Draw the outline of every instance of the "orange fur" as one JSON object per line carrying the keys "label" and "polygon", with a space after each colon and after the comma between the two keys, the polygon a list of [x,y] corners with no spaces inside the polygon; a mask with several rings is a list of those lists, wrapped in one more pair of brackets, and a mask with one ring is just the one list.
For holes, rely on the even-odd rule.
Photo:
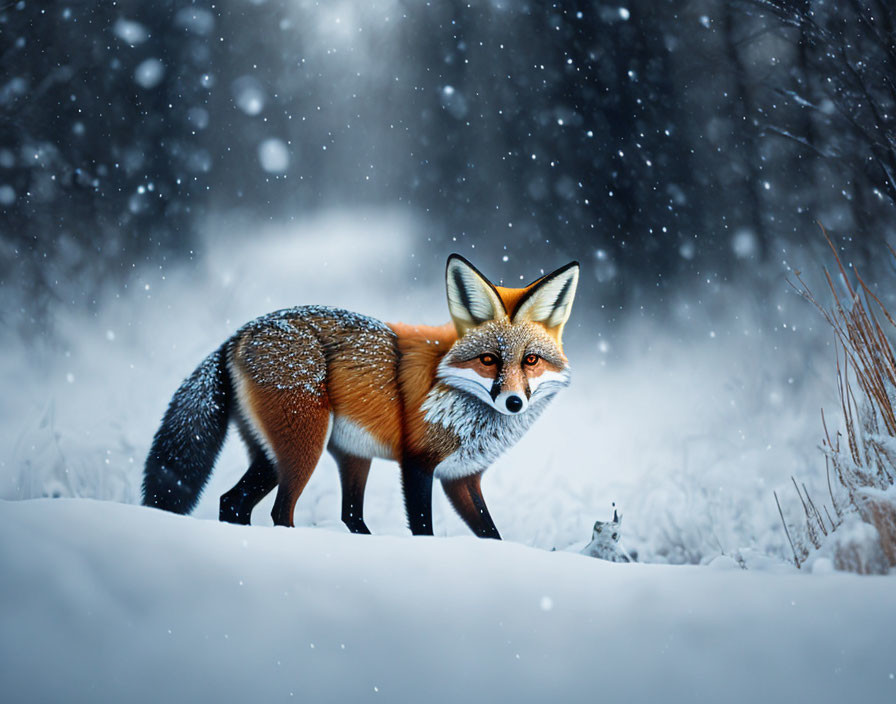
{"label": "orange fur", "polygon": [[389,448],[396,457],[400,455],[402,423],[398,384],[390,370],[369,366],[362,370],[335,359],[329,366],[328,390],[334,414],[346,417],[368,432],[379,442]]}
{"label": "orange fur", "polygon": [[401,323],[389,323],[389,327],[396,333],[398,348],[401,358],[398,374],[398,380],[406,413],[404,419],[404,452],[422,452],[426,451],[424,414],[420,407],[428,393],[433,387],[439,362],[457,339],[457,333],[451,322],[440,327],[428,326],[414,326]]}
{"label": "orange fur", "polygon": [[522,288],[507,288],[499,286],[494,286],[503,303],[509,317],[512,318],[518,304],[523,297],[535,284]]}
{"label": "orange fur", "polygon": [[249,382],[246,387],[249,408],[275,454],[280,488],[276,510],[282,519],[280,523],[292,526],[294,507],[317,464],[323,449],[329,423],[329,404],[326,394],[316,395]]}

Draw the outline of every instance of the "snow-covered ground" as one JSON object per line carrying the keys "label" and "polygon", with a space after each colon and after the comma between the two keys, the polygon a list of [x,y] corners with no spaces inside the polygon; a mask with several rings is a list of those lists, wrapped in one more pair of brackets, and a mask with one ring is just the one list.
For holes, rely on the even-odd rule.
{"label": "snow-covered ground", "polygon": [[896,698],[896,605],[891,578],[742,570],[725,557],[705,567],[608,563],[568,552],[549,552],[510,542],[481,541],[471,537],[427,538],[352,535],[314,528],[241,527],[177,516],[147,508],[82,499],[0,502],[0,676],[4,701],[177,702],[219,701],[560,702],[893,702]]}

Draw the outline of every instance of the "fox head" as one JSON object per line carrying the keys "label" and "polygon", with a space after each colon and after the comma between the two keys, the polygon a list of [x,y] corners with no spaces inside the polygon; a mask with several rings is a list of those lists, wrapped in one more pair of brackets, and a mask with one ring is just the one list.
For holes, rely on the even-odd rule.
{"label": "fox head", "polygon": [[448,306],[459,337],[439,364],[438,377],[443,383],[471,394],[501,414],[522,415],[537,401],[548,398],[569,383],[568,361],[562,350],[562,330],[569,316],[578,281],[579,265],[574,261],[523,288],[515,289],[495,286],[463,257],[454,253],[449,257],[446,271]]}

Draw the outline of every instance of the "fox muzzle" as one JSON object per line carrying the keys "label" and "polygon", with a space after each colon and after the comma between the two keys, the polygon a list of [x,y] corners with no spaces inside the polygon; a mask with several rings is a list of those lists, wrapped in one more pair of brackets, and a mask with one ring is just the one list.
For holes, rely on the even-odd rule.
{"label": "fox muzzle", "polygon": [[501,392],[494,400],[494,407],[503,414],[510,415],[516,415],[525,411],[528,406],[528,401],[525,396],[516,392]]}

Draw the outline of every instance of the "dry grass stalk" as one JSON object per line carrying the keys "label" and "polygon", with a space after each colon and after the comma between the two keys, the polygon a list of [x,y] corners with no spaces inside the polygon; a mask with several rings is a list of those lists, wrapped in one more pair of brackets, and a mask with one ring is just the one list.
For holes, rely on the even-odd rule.
{"label": "dry grass stalk", "polygon": [[[776,491],[772,491],[774,496],[785,532],[792,549],[794,557],[794,561],[798,570],[801,566],[801,558],[792,539],[779,502]],[[804,553],[803,558],[806,557]]]}
{"label": "dry grass stalk", "polygon": [[[829,308],[821,304],[797,272],[796,277],[802,287],[796,291],[817,309],[835,332],[838,342],[836,365],[839,398],[843,419],[846,447],[840,446],[843,435],[839,432],[832,436],[822,412],[824,435],[822,443],[828,474],[828,486],[836,521],[823,505],[830,529],[826,524],[803,484],[802,490],[793,482],[804,509],[808,539],[816,549],[842,523],[846,512],[854,512],[877,530],[882,550],[890,566],[896,566],[896,503],[882,493],[896,482],[896,355],[881,320],[890,332],[896,328],[896,322],[884,304],[853,268],[853,274],[858,286],[853,286],[833,243],[822,228],[837,265],[840,289],[828,269],[823,272],[834,301]],[[846,491],[849,506],[840,506],[831,487],[830,470],[832,466],[838,482]],[[858,564],[853,558],[841,560],[845,564]],[[890,248],[891,255],[896,259],[896,251]]]}

